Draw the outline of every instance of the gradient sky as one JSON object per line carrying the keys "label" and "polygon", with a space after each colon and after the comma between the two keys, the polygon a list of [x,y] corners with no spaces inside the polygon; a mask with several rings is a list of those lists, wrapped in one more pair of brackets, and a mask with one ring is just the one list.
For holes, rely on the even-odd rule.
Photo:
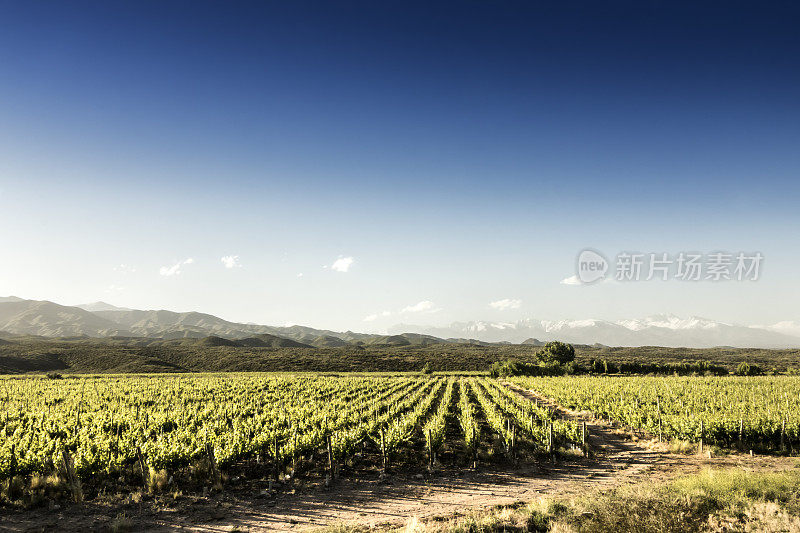
{"label": "gradient sky", "polygon": [[[790,3],[562,2],[192,2],[0,2],[0,294],[72,304],[101,300],[127,307],[205,311],[231,320],[279,325],[297,323],[340,330],[380,331],[395,323],[436,324],[475,319],[511,321],[522,318],[632,318],[666,312],[748,324],[800,319],[797,238],[800,190],[800,9]],[[576,254],[588,246],[613,256],[619,252],[760,251],[766,259],[758,282],[649,282],[571,286],[560,282],[573,274]],[[503,299],[520,300],[502,310],[489,305]]]}

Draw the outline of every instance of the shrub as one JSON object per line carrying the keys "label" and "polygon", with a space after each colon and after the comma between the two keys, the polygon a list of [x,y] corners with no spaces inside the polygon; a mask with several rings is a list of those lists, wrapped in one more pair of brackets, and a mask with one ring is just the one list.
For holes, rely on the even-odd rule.
{"label": "shrub", "polygon": [[526,376],[559,376],[569,374],[578,373],[580,369],[578,365],[571,363],[567,365],[562,365],[555,362],[543,363],[527,363],[508,360],[510,361],[496,362],[491,366],[490,375],[493,377],[525,375]]}
{"label": "shrub", "polygon": [[565,364],[575,360],[575,351],[572,345],[556,341],[547,343],[538,353],[537,356],[543,363],[552,363]]}
{"label": "shrub", "polygon": [[750,376],[763,375],[762,369],[756,365],[751,365],[747,362],[743,362],[735,369],[735,374],[738,376]]}
{"label": "shrub", "polygon": [[491,366],[490,373],[491,377],[512,376],[521,375],[521,365],[515,361],[506,361],[502,362],[498,361]]}
{"label": "shrub", "polygon": [[625,374],[654,374],[677,375],[725,375],[729,372],[725,367],[705,361],[672,363],[648,363],[632,361],[626,361],[615,363],[611,361],[592,359],[589,363],[588,368],[590,372],[600,374],[618,373]]}

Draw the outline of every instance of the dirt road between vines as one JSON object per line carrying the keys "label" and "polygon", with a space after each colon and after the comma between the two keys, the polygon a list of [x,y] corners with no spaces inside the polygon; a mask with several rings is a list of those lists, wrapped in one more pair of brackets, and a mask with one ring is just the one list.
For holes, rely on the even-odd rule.
{"label": "dirt road between vines", "polygon": [[56,511],[19,511],[0,516],[0,531],[109,531],[113,523],[126,522],[132,531],[189,531],[212,532],[235,531],[300,531],[340,524],[369,526],[401,526],[414,517],[421,519],[452,516],[495,506],[533,500],[539,497],[567,498],[591,491],[646,479],[650,481],[666,480],[679,475],[695,473],[708,466],[737,466],[754,470],[773,470],[795,466],[794,459],[737,455],[710,459],[706,456],[669,454],[650,449],[647,443],[634,442],[610,425],[593,420],[589,414],[569,411],[530,391],[505,383],[515,393],[550,407],[563,417],[587,422],[591,458],[577,456],[571,460],[543,461],[516,468],[502,468],[495,465],[480,466],[476,469],[447,469],[425,474],[395,471],[386,479],[341,478],[329,487],[288,486],[269,495],[233,490],[205,497],[147,498],[138,503],[68,505]]}

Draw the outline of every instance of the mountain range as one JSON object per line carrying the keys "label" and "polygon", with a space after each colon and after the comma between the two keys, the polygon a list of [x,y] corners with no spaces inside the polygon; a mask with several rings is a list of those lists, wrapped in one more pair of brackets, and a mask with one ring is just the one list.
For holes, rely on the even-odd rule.
{"label": "mountain range", "polygon": [[279,327],[231,322],[209,314],[194,312],[176,312],[164,310],[136,310],[116,307],[104,302],[67,306],[48,301],[27,300],[12,296],[0,298],[0,336],[19,335],[58,338],[88,337],[95,338],[134,338],[168,340],[189,339],[202,339],[203,343],[209,345],[276,347],[339,347],[359,344],[370,345],[421,345],[445,342],[451,342],[421,334],[385,335],[329,331],[300,326]]}
{"label": "mountain range", "polygon": [[698,317],[681,318],[674,315],[654,315],[642,319],[611,321],[594,319],[553,321],[529,319],[506,323],[500,322],[470,322],[454,323],[446,327],[431,327],[403,324],[391,327],[390,332],[413,332],[441,337],[469,337],[488,342],[502,342],[521,343],[532,338],[545,341],[558,340],[575,344],[601,344],[609,346],[653,346],[707,348],[720,346],[758,348],[792,348],[800,346],[800,322],[783,322],[770,326],[747,326],[724,323]]}
{"label": "mountain range", "polygon": [[800,347],[800,322],[785,322],[764,326],[747,326],[724,323],[698,317],[682,318],[672,315],[656,315],[641,319],[613,321],[591,319],[552,321],[529,319],[512,322],[458,322],[445,327],[436,327],[401,324],[390,328],[387,335],[322,330],[298,325],[283,327],[231,322],[209,314],[194,312],[176,312],[164,310],[139,310],[116,307],[103,302],[71,306],[10,296],[0,298],[0,337],[19,335],[50,337],[123,337],[166,340],[199,339],[211,345],[256,346],[335,347],[357,345],[421,345],[439,343],[470,343],[474,344],[507,343],[540,345],[543,341],[558,340],[575,344],[600,344],[610,346],[656,346],[705,348],[719,346],[758,348],[785,348]]}

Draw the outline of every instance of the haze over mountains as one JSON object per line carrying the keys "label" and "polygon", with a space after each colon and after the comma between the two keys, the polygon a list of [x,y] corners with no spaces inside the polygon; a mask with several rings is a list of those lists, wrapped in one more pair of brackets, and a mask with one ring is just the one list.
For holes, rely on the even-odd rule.
{"label": "haze over mountains", "polygon": [[101,302],[71,306],[66,306],[47,301],[26,300],[14,297],[1,297],[0,302],[0,334],[25,335],[48,337],[135,337],[170,340],[185,339],[205,339],[208,344],[226,345],[225,340],[242,341],[235,345],[285,347],[299,347],[282,341],[289,340],[306,346],[323,347],[339,347],[358,343],[400,345],[436,343],[444,340],[413,333],[393,336],[321,330],[302,326],[276,327],[252,324],[234,323],[209,314],[194,312],[176,312],[164,310],[135,310],[120,308]]}
{"label": "haze over mountains", "polygon": [[552,321],[529,319],[511,323],[484,322],[478,321],[452,324],[446,327],[428,327],[403,324],[391,327],[389,332],[415,332],[440,337],[463,337],[476,338],[488,342],[504,342],[520,343],[531,338],[542,340],[558,340],[575,344],[601,344],[609,346],[656,346],[706,348],[720,346],[761,348],[788,348],[800,346],[800,324],[795,322],[782,322],[773,326],[745,326],[722,323],[698,317],[682,318],[672,315],[654,315],[643,319],[610,321],[592,319]]}
{"label": "haze over mountains", "polygon": [[796,322],[782,322],[769,326],[747,326],[728,324],[696,317],[683,319],[672,315],[656,315],[642,319],[617,321],[593,320],[574,320],[552,321],[528,319],[512,323],[480,322],[454,323],[446,327],[434,327],[400,324],[389,329],[388,335],[328,331],[301,326],[279,327],[231,322],[209,314],[160,310],[131,310],[100,302],[75,306],[66,306],[47,301],[26,300],[15,297],[0,297],[0,333],[49,337],[137,337],[166,340],[215,337],[204,342],[221,343],[236,341],[232,345],[255,346],[298,346],[333,347],[360,344],[414,345],[447,342],[498,343],[536,343],[552,340],[559,340],[576,344],[602,344],[610,346],[657,346],[702,348],[720,346],[763,348],[781,348],[800,347],[800,324]]}

